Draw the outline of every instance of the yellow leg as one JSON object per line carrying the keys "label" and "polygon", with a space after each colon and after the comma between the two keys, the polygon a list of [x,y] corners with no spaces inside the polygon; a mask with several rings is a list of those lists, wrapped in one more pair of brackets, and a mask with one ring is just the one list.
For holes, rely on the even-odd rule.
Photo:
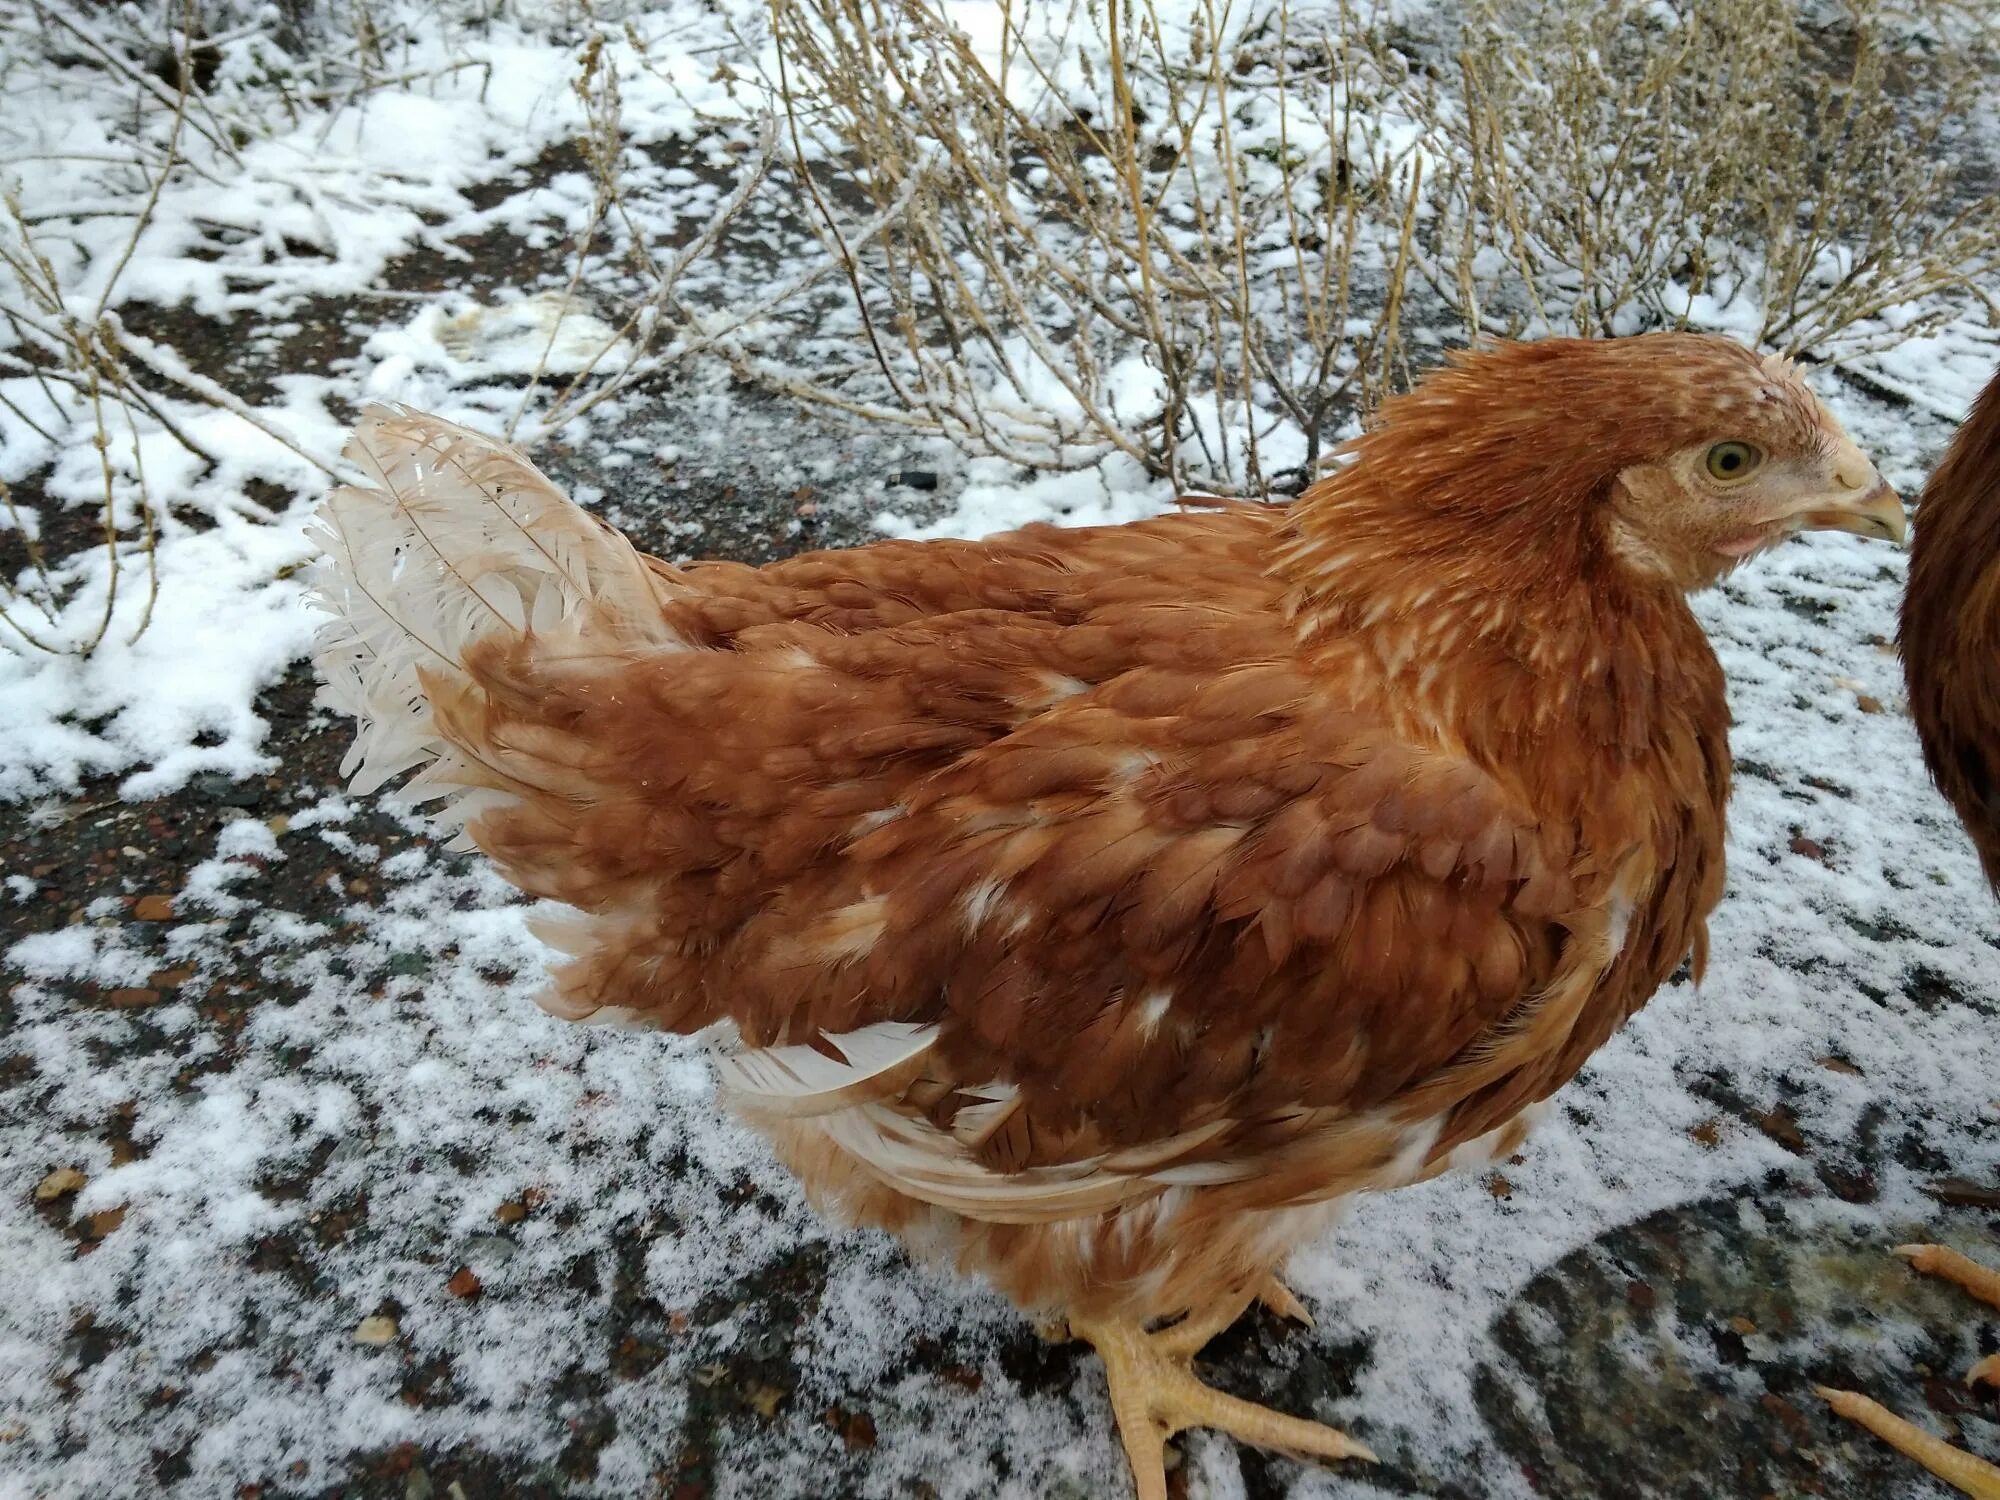
{"label": "yellow leg", "polygon": [[1947,1483],[1977,1500],[2000,1500],[2000,1469],[1901,1419],[1871,1399],[1857,1393],[1818,1387],[1817,1391],[1839,1416],[1855,1421]]}
{"label": "yellow leg", "polygon": [[1303,1457],[1376,1459],[1366,1446],[1331,1427],[1289,1416],[1217,1391],[1200,1382],[1191,1369],[1192,1355],[1240,1312],[1250,1299],[1225,1298],[1158,1333],[1148,1333],[1136,1321],[1069,1319],[1072,1334],[1093,1344],[1105,1364],[1113,1408],[1133,1475],[1137,1500],[1167,1500],[1164,1443],[1176,1433],[1195,1426],[1214,1428],[1253,1445]]}
{"label": "yellow leg", "polygon": [[[2000,1468],[1953,1446],[1889,1412],[1878,1403],[1857,1393],[1818,1387],[1818,1391],[1838,1415],[1858,1423],[1944,1481],[1977,1500],[2000,1500]],[[1899,1246],[1895,1252],[1908,1260],[1916,1271],[1950,1280],[1991,1305],[2000,1307],[2000,1273],[1947,1248],[1928,1243]],[[2000,1356],[1989,1356],[1975,1365],[1968,1377],[1968,1383],[2000,1381]]]}

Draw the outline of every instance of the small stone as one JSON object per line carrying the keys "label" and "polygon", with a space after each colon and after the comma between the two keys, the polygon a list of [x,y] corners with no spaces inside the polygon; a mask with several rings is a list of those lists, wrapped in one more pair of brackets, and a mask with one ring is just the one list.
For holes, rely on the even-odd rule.
{"label": "small stone", "polygon": [[368,895],[371,889],[370,882],[364,877],[354,877],[347,882],[347,892],[352,896],[359,897]]}
{"label": "small stone", "polygon": [[849,1451],[860,1451],[871,1450],[876,1446],[877,1438],[876,1424],[868,1412],[858,1412],[850,1416],[841,1430],[842,1439]]}
{"label": "small stone", "polygon": [[146,922],[166,922],[174,917],[174,901],[172,896],[157,893],[140,897],[134,904],[131,912],[135,920]]}
{"label": "small stone", "polygon": [[1796,836],[1791,839],[1789,847],[1794,854],[1824,864],[1826,851],[1821,843],[1803,836]]}
{"label": "small stone", "polygon": [[253,807],[262,800],[265,789],[256,782],[228,782],[215,798],[225,806],[248,809]]}
{"label": "small stone", "polygon": [[514,1241],[502,1235],[479,1234],[468,1237],[465,1248],[469,1256],[502,1265],[517,1253],[517,1247]]}
{"label": "small stone", "polygon": [[126,987],[111,990],[105,994],[105,1002],[114,1009],[142,1008],[158,1003],[162,996],[158,990],[150,988]]}
{"label": "small stone", "polygon": [[149,984],[156,989],[177,989],[193,977],[194,969],[190,964],[156,971],[149,978]]}
{"label": "small stone", "polygon": [[1873,1203],[1879,1199],[1880,1191],[1876,1178],[1864,1168],[1851,1171],[1822,1163],[1816,1171],[1822,1184],[1835,1196],[1846,1202],[1861,1205]]}
{"label": "small stone", "polygon": [[934,491],[938,488],[939,480],[937,473],[933,471],[910,469],[897,471],[892,482],[896,485],[925,492]]}
{"label": "small stone", "polygon": [[1879,714],[1884,711],[1883,706],[1879,699],[1867,694],[1859,694],[1856,700],[1857,707],[1864,714]]}
{"label": "small stone", "polygon": [[465,1300],[478,1300],[483,1290],[482,1283],[469,1266],[460,1266],[447,1283],[447,1290],[452,1296]]}
{"label": "small stone", "polygon": [[399,1327],[395,1319],[377,1314],[364,1318],[355,1328],[353,1336],[355,1342],[372,1347],[380,1347],[391,1343],[399,1334]]}
{"label": "small stone", "polygon": [[288,815],[280,813],[266,820],[266,826],[275,837],[282,836],[289,831],[290,823]]}
{"label": "small stone", "polygon": [[1829,1071],[1848,1076],[1862,1076],[1862,1070],[1856,1065],[1844,1058],[1833,1054],[1827,1054],[1814,1059],[1817,1065]]}
{"label": "small stone", "polygon": [[525,1202],[517,1199],[505,1201],[499,1205],[495,1212],[495,1217],[504,1224],[513,1225],[522,1222],[528,1215],[529,1209]]}
{"label": "small stone", "polygon": [[51,1172],[38,1183],[34,1191],[34,1196],[37,1202],[50,1202],[78,1191],[86,1185],[87,1179],[84,1173],[73,1167],[61,1167]]}

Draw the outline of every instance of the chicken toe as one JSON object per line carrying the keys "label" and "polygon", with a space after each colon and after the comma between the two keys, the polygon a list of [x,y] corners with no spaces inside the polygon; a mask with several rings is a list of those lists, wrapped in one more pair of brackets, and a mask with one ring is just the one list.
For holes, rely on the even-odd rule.
{"label": "chicken toe", "polygon": [[[2000,1500],[2000,1468],[1964,1451],[1900,1418],[1870,1398],[1854,1392],[1818,1387],[1817,1391],[1840,1416],[1861,1425],[1947,1483],[1978,1500]],[[1931,1243],[1899,1246],[1895,1252],[1909,1261],[1915,1270],[1951,1281],[1993,1306],[2000,1307],[2000,1273],[1957,1252]],[[1974,1366],[1967,1379],[1972,1383],[2000,1380],[2000,1356],[1989,1356]]]}
{"label": "chicken toe", "polygon": [[1275,1274],[1271,1274],[1260,1285],[1254,1298],[1279,1319],[1298,1323],[1309,1330],[1315,1326],[1314,1319],[1293,1291]]}
{"label": "chicken toe", "polygon": [[1837,1414],[1864,1427],[1946,1483],[1977,1500],[2000,1500],[2000,1468],[1957,1448],[1896,1415],[1860,1393],[1816,1387],[1818,1395],[1827,1400]]}
{"label": "chicken toe", "polygon": [[1990,1305],[2000,1309],[2000,1271],[1987,1267],[1960,1253],[1935,1244],[1911,1244],[1897,1247],[1895,1253],[1908,1260],[1915,1270],[1951,1281]]}
{"label": "chicken toe", "polygon": [[1132,1321],[1071,1318],[1071,1332],[1095,1346],[1106,1367],[1112,1404],[1133,1476],[1137,1500],[1167,1500],[1164,1443],[1176,1433],[1195,1426],[1214,1428],[1250,1444],[1303,1457],[1376,1459],[1370,1449],[1341,1431],[1315,1422],[1286,1415],[1212,1389],[1197,1378],[1191,1367],[1195,1337],[1205,1330],[1209,1338],[1232,1318],[1215,1325],[1216,1313],[1206,1310],[1154,1335]]}

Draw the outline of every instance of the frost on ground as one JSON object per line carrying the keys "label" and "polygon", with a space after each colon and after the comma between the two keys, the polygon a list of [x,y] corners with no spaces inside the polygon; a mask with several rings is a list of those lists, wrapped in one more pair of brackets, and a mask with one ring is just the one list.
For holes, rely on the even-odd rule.
{"label": "frost on ground", "polygon": [[[627,318],[635,241],[662,266],[727,209],[769,142],[748,90],[759,6],[638,17],[603,46],[619,81],[633,221],[598,214],[582,141],[605,106],[574,90],[580,41],[554,19],[430,28],[365,92],[295,83],[288,111],[266,87],[282,60],[256,25],[222,39],[206,173],[175,180],[114,283],[129,221],[89,211],[135,147],[81,63],[15,64],[0,95],[0,166],[83,313],[104,303],[151,358],[158,408],[106,451],[129,538],[144,484],[160,535],[150,628],[142,557],[128,548],[104,643],[89,659],[0,650],[0,932],[0,1494],[359,1494],[1108,1495],[1125,1483],[1094,1358],[1042,1342],[982,1287],[909,1264],[887,1239],[822,1226],[753,1139],[714,1113],[706,1065],[691,1043],[556,1024],[529,1003],[545,958],[514,895],[481,865],[337,784],[346,731],[308,707],[298,527],[359,399],[388,397],[542,440],[537,458],[658,552],[763,558],[819,544],[1130,518],[1169,502],[1128,457],[1042,473],[782,402],[683,352],[704,340],[744,357],[790,347],[773,289],[805,284],[815,349],[851,360],[862,336],[794,202],[759,200],[681,284],[690,319],[651,345]],[[1924,780],[1892,650],[1901,558],[1847,537],[1814,537],[1761,560],[1698,606],[1731,678],[1738,766],[1729,887],[1703,988],[1674,984],[1590,1064],[1516,1163],[1361,1203],[1291,1268],[1316,1329],[1250,1318],[1210,1350],[1225,1387],[1351,1428],[1386,1460],[1370,1473],[1312,1469],[1194,1435],[1181,1474],[1192,1495],[1917,1496],[1939,1492],[1817,1406],[1813,1381],[1856,1386],[1992,1455],[1993,1414],[1953,1382],[1994,1336],[1970,1304],[1901,1270],[1889,1247],[1931,1237],[1991,1258],[2000,1176],[2000,919],[1962,836]],[[97,628],[112,589],[106,552],[90,544],[105,477],[75,393],[20,370],[13,326],[0,329],[0,550],[36,631],[73,643]],[[1820,381],[1837,413],[1911,493],[2000,352],[1994,330],[1966,317]],[[558,404],[577,370],[654,361],[587,411]],[[23,545],[39,535],[54,576],[36,585]],[[573,290],[584,232],[608,236]],[[228,110],[269,112],[238,140]]]}

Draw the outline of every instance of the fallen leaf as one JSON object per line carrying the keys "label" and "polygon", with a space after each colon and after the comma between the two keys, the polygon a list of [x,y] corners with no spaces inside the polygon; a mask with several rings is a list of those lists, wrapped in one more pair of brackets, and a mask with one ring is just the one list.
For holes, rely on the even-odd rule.
{"label": "fallen leaf", "polygon": [[146,922],[163,922],[171,920],[174,915],[174,897],[158,893],[141,896],[133,905],[132,914],[136,920]]}
{"label": "fallen leaf", "polygon": [[143,1008],[158,1003],[161,998],[160,991],[152,988],[127,987],[110,990],[103,995],[106,1004],[115,1009]]}
{"label": "fallen leaf", "polygon": [[1760,1131],[1792,1154],[1805,1155],[1806,1142],[1795,1116],[1787,1106],[1779,1104],[1758,1118],[1755,1123]]}
{"label": "fallen leaf", "polygon": [[766,1419],[775,1417],[779,1405],[787,1394],[782,1388],[766,1384],[759,1384],[749,1388],[745,1393],[746,1402]]}
{"label": "fallen leaf", "polygon": [[1814,1059],[1817,1065],[1829,1071],[1850,1076],[1861,1076],[1862,1070],[1850,1061],[1837,1055],[1829,1054]]}
{"label": "fallen leaf", "polygon": [[1789,847],[1794,854],[1819,862],[1824,862],[1826,850],[1821,843],[1803,836],[1796,836],[1791,839]]}
{"label": "fallen leaf", "polygon": [[84,1223],[83,1236],[90,1240],[101,1240],[118,1229],[126,1217],[127,1206],[122,1205],[109,1209],[103,1210],[88,1216]]}
{"label": "fallen leaf", "polygon": [[447,1290],[452,1296],[465,1300],[477,1300],[483,1291],[482,1283],[469,1266],[460,1266],[447,1283]]}
{"label": "fallen leaf", "polygon": [[150,975],[148,984],[157,989],[176,989],[187,982],[194,975],[194,968],[191,964],[159,970]]}
{"label": "fallen leaf", "polygon": [[1857,707],[1864,714],[1879,714],[1884,711],[1882,703],[1875,697],[1865,694],[1859,694],[1856,700]]}
{"label": "fallen leaf", "polygon": [[2000,1209],[2000,1188],[1957,1177],[1949,1177],[1930,1182],[1922,1190],[1938,1201],[1949,1206],[1974,1208],[1988,1211]]}
{"label": "fallen leaf", "polygon": [[80,1190],[87,1182],[86,1174],[73,1167],[64,1167],[53,1170],[39,1182],[33,1192],[37,1202],[49,1202]]}

